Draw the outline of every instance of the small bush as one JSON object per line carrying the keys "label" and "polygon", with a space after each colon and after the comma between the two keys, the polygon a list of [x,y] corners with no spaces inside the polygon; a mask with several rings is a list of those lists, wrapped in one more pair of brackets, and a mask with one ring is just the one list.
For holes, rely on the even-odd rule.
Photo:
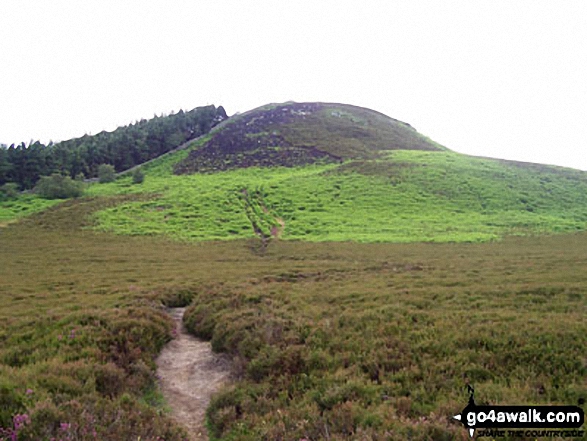
{"label": "small bush", "polygon": [[26,440],[78,440],[82,441],[99,440],[135,440],[140,439],[178,441],[186,440],[187,434],[165,416],[153,409],[147,407],[128,394],[124,394],[117,399],[107,399],[90,396],[85,396],[75,400],[71,400],[61,403],[55,403],[49,400],[36,403],[30,410],[29,414],[19,415],[19,427],[9,432],[10,439]]}
{"label": "small bush", "polygon": [[8,183],[3,184],[5,185],[0,186],[0,200],[5,199],[13,199],[17,198],[18,194],[18,188],[17,184],[10,182]]}
{"label": "small bush", "polygon": [[112,362],[109,362],[96,368],[95,380],[96,389],[101,395],[112,398],[118,396],[121,392],[125,390],[126,373],[123,369],[117,366]]}
{"label": "small bush", "polygon": [[155,298],[161,302],[165,306],[170,308],[185,307],[189,306],[194,296],[194,292],[195,288],[170,286],[162,288],[154,292]]}
{"label": "small bush", "polygon": [[69,177],[56,173],[49,176],[42,176],[34,189],[35,193],[36,193],[43,198],[48,199],[63,199],[80,197],[83,193],[83,184],[73,180]]}
{"label": "small bush", "polygon": [[212,339],[214,335],[214,330],[216,323],[214,319],[213,308],[204,304],[195,305],[193,304],[185,310],[183,321],[188,331],[198,337],[208,340]]}
{"label": "small bush", "polygon": [[6,428],[11,426],[13,415],[21,412],[25,409],[23,397],[18,393],[14,385],[3,381],[0,385],[0,427]]}
{"label": "small bush", "polygon": [[99,182],[102,183],[106,183],[113,182],[116,178],[115,167],[109,164],[101,164],[98,168],[98,174]]}
{"label": "small bush", "polygon": [[143,172],[142,172],[140,168],[138,168],[134,170],[132,174],[132,180],[133,184],[141,184],[144,180],[145,176]]}

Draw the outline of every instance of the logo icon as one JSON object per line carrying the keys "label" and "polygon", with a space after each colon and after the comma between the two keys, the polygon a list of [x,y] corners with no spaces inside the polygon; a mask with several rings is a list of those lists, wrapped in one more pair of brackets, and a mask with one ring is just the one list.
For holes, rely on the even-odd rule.
{"label": "logo icon", "polygon": [[469,400],[467,406],[458,414],[452,417],[459,421],[468,429],[470,437],[473,437],[477,428],[485,428],[518,429],[526,428],[559,429],[580,428],[584,423],[584,410],[577,406],[518,406],[476,405],[474,398],[474,387],[467,385]]}

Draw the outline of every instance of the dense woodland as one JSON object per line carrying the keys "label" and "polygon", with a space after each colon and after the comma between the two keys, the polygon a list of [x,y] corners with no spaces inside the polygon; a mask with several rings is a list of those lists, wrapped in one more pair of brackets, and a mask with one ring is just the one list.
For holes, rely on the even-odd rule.
{"label": "dense woodland", "polygon": [[82,175],[86,178],[96,177],[100,164],[111,164],[119,172],[159,156],[190,140],[208,132],[215,125],[228,117],[221,105],[218,109],[212,105],[197,108],[187,112],[182,111],[166,116],[156,116],[152,119],[139,121],[111,132],[104,131],[92,136],[88,135],[66,141],[44,145],[40,141],[0,147],[0,185],[11,182],[17,184],[21,190],[32,189],[41,176],[47,176],[57,172],[74,178]]}

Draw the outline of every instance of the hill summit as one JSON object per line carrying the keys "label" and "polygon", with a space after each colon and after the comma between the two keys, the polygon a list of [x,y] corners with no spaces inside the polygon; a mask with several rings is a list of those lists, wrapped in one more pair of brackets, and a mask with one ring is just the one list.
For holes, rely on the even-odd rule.
{"label": "hill summit", "polygon": [[234,117],[213,131],[207,141],[199,148],[193,150],[184,160],[177,163],[174,170],[177,175],[199,172],[210,172],[255,166],[297,166],[315,163],[334,163],[349,159],[375,159],[382,150],[444,150],[444,148],[420,134],[410,125],[369,109],[343,104],[321,103],[289,103],[264,106]]}

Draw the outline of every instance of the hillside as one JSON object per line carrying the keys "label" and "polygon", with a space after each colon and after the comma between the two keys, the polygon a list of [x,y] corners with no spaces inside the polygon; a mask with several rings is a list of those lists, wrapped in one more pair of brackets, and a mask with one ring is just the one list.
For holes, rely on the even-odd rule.
{"label": "hillside", "polygon": [[[89,186],[85,193],[91,196],[142,194],[141,198],[98,211],[93,215],[96,229],[122,234],[141,235],[162,235],[189,241],[242,239],[251,238],[317,241],[400,242],[472,242],[497,240],[509,235],[531,235],[573,232],[587,229],[587,173],[558,167],[467,156],[450,151],[420,134],[409,125],[368,109],[340,104],[310,103],[270,105],[231,117],[181,150],[170,152],[140,167],[147,177],[142,184],[133,184],[131,175],[122,176],[114,183]],[[0,221],[4,223],[57,203],[26,195],[0,204]]]}
{"label": "hillside", "polygon": [[183,151],[171,153],[143,167],[147,177],[142,185],[132,185],[130,176],[111,184],[90,187],[88,193],[95,196],[125,193],[145,193],[151,195],[147,200],[129,202],[96,213],[97,228],[119,234],[146,235],[166,235],[181,240],[219,240],[252,238],[317,241],[403,242],[471,242],[494,240],[510,235],[532,235],[579,231],[587,228],[587,173],[565,168],[473,157],[452,152],[421,135],[410,126],[371,110],[339,104],[306,103],[301,104],[288,103],[263,107],[231,118]]}
{"label": "hillside", "polygon": [[416,150],[437,151],[443,148],[421,135],[408,124],[395,120],[375,111],[345,104],[311,103],[284,103],[286,104],[264,106],[234,117],[221,130],[215,131],[201,147],[191,152],[187,158],[177,163],[174,169],[176,174],[200,172],[212,172],[254,166],[300,166],[315,163],[339,163],[350,158],[377,158],[379,152],[387,150]]}

